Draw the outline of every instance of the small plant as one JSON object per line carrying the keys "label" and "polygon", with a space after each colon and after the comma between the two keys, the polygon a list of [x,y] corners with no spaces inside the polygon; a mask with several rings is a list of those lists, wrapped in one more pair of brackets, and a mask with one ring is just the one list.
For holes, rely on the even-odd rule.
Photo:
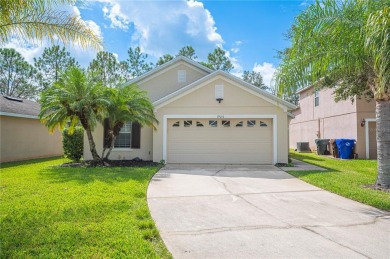
{"label": "small plant", "polygon": [[165,160],[160,160],[159,164],[160,162],[160,165],[165,165]]}
{"label": "small plant", "polygon": [[63,138],[62,140],[64,153],[66,157],[78,163],[83,155],[83,141],[84,131],[82,127],[77,126],[77,128],[76,126],[72,132],[69,128],[65,128],[63,131]]}

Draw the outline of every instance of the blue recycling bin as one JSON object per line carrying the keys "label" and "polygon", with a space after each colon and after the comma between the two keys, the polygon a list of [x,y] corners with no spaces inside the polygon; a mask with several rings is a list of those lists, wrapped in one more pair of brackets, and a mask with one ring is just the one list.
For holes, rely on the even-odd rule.
{"label": "blue recycling bin", "polygon": [[350,159],[354,149],[355,141],[354,139],[335,139],[339,154],[339,158],[344,159]]}

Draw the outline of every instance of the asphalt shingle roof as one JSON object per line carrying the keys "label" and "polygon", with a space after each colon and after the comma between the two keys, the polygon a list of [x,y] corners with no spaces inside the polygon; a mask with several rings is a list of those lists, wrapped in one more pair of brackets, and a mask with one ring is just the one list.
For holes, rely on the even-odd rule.
{"label": "asphalt shingle roof", "polygon": [[36,116],[39,114],[40,110],[40,104],[36,102],[28,100],[11,97],[0,95],[0,112],[12,113],[16,114],[27,115]]}

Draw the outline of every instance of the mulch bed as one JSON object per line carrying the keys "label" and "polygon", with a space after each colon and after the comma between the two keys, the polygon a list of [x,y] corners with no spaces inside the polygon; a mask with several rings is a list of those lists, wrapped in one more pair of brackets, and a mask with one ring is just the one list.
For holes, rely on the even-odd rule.
{"label": "mulch bed", "polygon": [[152,161],[134,160],[105,160],[102,164],[94,165],[92,160],[86,160],[88,161],[78,162],[71,162],[62,164],[61,167],[92,167],[96,166],[99,167],[152,167],[160,165],[161,164]]}

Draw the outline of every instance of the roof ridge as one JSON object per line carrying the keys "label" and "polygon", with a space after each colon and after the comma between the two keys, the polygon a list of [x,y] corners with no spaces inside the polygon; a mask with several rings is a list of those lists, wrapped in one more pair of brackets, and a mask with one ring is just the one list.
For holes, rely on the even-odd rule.
{"label": "roof ridge", "polygon": [[205,71],[206,72],[210,73],[214,72],[214,71],[198,62],[183,56],[178,56],[173,59],[161,65],[160,65],[149,71],[144,73],[141,75],[135,78],[129,80],[121,85],[122,86],[133,84],[140,81],[145,78],[166,68],[180,61],[183,61],[187,63]]}

